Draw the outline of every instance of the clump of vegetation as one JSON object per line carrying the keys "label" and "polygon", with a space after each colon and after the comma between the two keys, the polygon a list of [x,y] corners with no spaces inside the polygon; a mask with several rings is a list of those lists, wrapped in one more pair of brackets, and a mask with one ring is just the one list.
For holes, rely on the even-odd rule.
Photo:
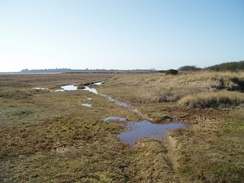
{"label": "clump of vegetation", "polygon": [[202,93],[194,95],[190,95],[183,97],[180,101],[179,99],[179,104],[181,104],[189,107],[206,108],[217,108],[222,107],[220,108],[228,107],[237,106],[243,103],[244,103],[244,95],[241,93],[232,92],[224,91],[218,91],[220,92],[206,93]]}
{"label": "clump of vegetation", "polygon": [[178,74],[178,70],[170,69],[166,71],[165,74],[166,75],[177,75]]}
{"label": "clump of vegetation", "polygon": [[193,86],[189,87],[180,87],[175,86],[169,87],[155,86],[154,88],[142,87],[138,89],[138,94],[142,97],[143,97],[152,101],[159,102],[175,102],[185,96],[198,93],[201,90],[196,87]]}
{"label": "clump of vegetation", "polygon": [[216,65],[206,68],[207,70],[214,71],[230,71],[235,72],[239,71],[244,70],[244,61],[241,61],[237,62],[232,62],[224,63]]}
{"label": "clump of vegetation", "polygon": [[77,87],[77,89],[84,89],[85,88],[84,84],[79,84]]}
{"label": "clump of vegetation", "polygon": [[191,66],[187,65],[188,66],[183,66],[178,69],[180,71],[199,71],[202,69],[195,66]]}

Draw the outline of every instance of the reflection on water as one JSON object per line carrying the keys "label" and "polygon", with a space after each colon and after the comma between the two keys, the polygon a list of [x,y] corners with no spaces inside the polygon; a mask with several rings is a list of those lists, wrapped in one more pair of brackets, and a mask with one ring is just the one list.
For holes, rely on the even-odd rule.
{"label": "reflection on water", "polygon": [[31,88],[33,89],[40,90],[44,90],[49,88],[44,88],[34,87],[36,88]]}
{"label": "reflection on water", "polygon": [[92,105],[93,104],[88,104],[84,103],[80,105],[87,107],[91,107]]}
{"label": "reflection on water", "polygon": [[66,86],[62,86],[61,88],[66,91],[68,91],[77,90],[77,86],[71,85],[64,85]]}
{"label": "reflection on water", "polygon": [[120,121],[121,122],[126,121],[126,118],[115,117],[111,116],[112,117],[107,117],[102,120],[105,121]]}
{"label": "reflection on water", "polygon": [[[135,108],[135,107],[130,105],[116,100],[108,96],[106,96],[109,100],[115,102],[115,104],[120,105],[126,108],[133,109],[131,108]],[[104,96],[105,96],[105,95],[104,94]]]}
{"label": "reflection on water", "polygon": [[101,82],[97,82],[92,85],[97,85],[98,86],[102,84],[103,82],[102,80]]}
{"label": "reflection on water", "polygon": [[161,137],[167,133],[167,130],[171,130],[184,127],[184,125],[179,123],[158,124],[155,124],[150,122],[146,120],[144,120],[140,122],[130,122],[126,123],[126,129],[128,129],[124,132],[122,132],[118,135],[117,136],[121,141],[125,143],[129,143],[132,146],[136,145],[134,144],[137,139],[144,138],[156,138]]}
{"label": "reflection on water", "polygon": [[[99,94],[95,88],[91,88],[87,86],[84,87],[86,88],[82,90],[86,90],[96,94],[98,94],[107,98],[111,101],[115,102],[115,104],[120,105],[126,108],[133,109],[131,108],[135,108],[135,107],[125,103],[118,101],[114,99],[109,96],[103,94]],[[94,85],[100,85],[100,83],[102,84],[102,82],[101,82],[97,83],[94,83]]]}
{"label": "reflection on water", "polygon": [[77,90],[77,86],[71,85],[65,85],[61,87],[62,89],[55,90],[55,92],[69,91],[72,91]]}
{"label": "reflection on water", "polygon": [[86,87],[82,90],[86,90],[93,93],[98,94],[97,90],[95,88],[91,88],[87,86],[84,86]]}

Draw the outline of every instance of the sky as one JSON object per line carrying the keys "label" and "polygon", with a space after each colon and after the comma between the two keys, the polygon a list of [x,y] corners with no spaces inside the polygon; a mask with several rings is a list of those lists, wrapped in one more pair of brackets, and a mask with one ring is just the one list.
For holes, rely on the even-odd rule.
{"label": "sky", "polygon": [[159,70],[174,69],[187,65],[192,65],[203,68],[209,66],[227,62],[244,60],[244,0],[238,0],[0,0],[0,72],[12,72],[24,69],[49,69],[53,68],[90,69],[155,69]]}

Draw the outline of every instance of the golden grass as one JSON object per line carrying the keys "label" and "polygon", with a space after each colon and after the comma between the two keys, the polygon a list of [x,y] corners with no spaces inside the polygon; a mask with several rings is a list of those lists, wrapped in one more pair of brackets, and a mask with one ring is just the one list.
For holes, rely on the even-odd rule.
{"label": "golden grass", "polygon": [[[155,102],[175,102],[188,95],[193,95],[201,93],[218,91],[223,89],[234,90],[239,90],[241,89],[237,82],[244,82],[244,72],[235,73],[231,72],[213,72],[203,71],[205,72],[184,73],[174,76],[164,75],[159,73],[126,75],[121,74],[109,80],[107,83],[107,86],[117,88],[115,95],[120,92],[117,96],[121,98],[121,93],[124,95],[133,95],[139,100],[147,100]],[[105,91],[105,87],[100,90],[106,92],[113,95],[113,93]],[[118,91],[122,89],[124,91]]]}
{"label": "golden grass", "polygon": [[223,108],[228,107],[237,106],[243,103],[244,103],[244,93],[225,91],[217,91],[219,92],[203,93],[202,93],[194,95],[190,95],[183,97],[180,101],[179,99],[179,104],[184,105],[189,107],[206,108],[216,108],[220,107]]}
{"label": "golden grass", "polygon": [[[243,173],[243,162],[242,164],[244,150],[243,143],[243,130],[240,131],[235,129],[229,129],[237,122],[240,124],[238,125],[243,127],[244,121],[238,121],[231,119],[226,119],[228,120],[224,122],[227,126],[222,127],[223,121],[210,120],[206,120],[188,129],[181,129],[169,132],[170,140],[172,147],[172,157],[177,163],[177,169],[180,175],[181,182],[244,182]],[[225,131],[228,130],[228,133]]]}
{"label": "golden grass", "polygon": [[187,87],[180,87],[175,86],[169,87],[156,86],[154,87],[140,87],[137,92],[139,96],[143,97],[143,98],[151,100],[157,102],[175,102],[185,96],[195,94],[201,91],[198,88],[193,86]]}

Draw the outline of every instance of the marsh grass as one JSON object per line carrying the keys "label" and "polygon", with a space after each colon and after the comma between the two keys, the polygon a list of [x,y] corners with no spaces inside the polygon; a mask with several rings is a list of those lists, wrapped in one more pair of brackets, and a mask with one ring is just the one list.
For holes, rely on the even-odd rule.
{"label": "marsh grass", "polygon": [[[240,91],[242,88],[242,83],[244,80],[244,76],[243,72],[236,73],[230,72],[209,72],[206,71],[202,72],[191,72],[181,73],[175,76],[171,76],[157,73],[150,74],[132,75],[124,75],[122,74],[111,79],[106,83],[111,87],[109,92],[104,88],[101,89],[102,91],[111,94],[121,98],[121,94],[128,96],[130,98],[134,97],[134,101],[143,101],[148,100],[154,102],[176,102],[182,98],[188,95],[194,95],[207,92],[207,93],[225,89],[230,91],[236,90]],[[113,94],[111,91],[117,91]],[[111,90],[112,86],[114,90]],[[115,89],[117,86],[117,90]]]}
{"label": "marsh grass", "polygon": [[[197,73],[180,73],[176,76],[166,76],[160,73],[126,74],[122,73],[117,75],[111,74],[68,74],[46,75],[18,75],[0,76],[0,157],[0,165],[1,171],[0,182],[148,182],[237,182],[243,181],[243,113],[243,104],[237,105],[238,101],[243,103],[242,97],[243,93],[226,91],[218,91],[228,89],[231,82],[237,84],[243,81],[243,73],[227,73],[199,72]],[[181,129],[169,132],[170,139],[139,139],[135,148],[131,148],[117,139],[116,135],[125,130],[121,124],[110,121],[105,122],[101,119],[109,116],[125,117],[128,121],[138,121],[145,117],[161,121],[166,116],[173,120],[182,120],[194,124],[191,128]],[[237,103],[232,103],[230,108],[226,105],[206,109],[185,107],[178,102],[190,96],[204,96],[216,94],[221,97],[221,92],[227,92],[223,96],[229,96],[234,101],[238,98]],[[105,97],[82,90],[61,92],[51,92],[63,85],[72,84],[76,85],[99,81],[106,81],[102,86],[95,86],[99,93],[106,94],[115,99],[137,107],[136,112],[117,105]],[[50,88],[46,90],[31,89],[36,87]],[[90,103],[92,107],[81,106],[82,103]]]}
{"label": "marsh grass", "polygon": [[168,150],[165,145],[164,143],[164,139],[141,139],[137,141],[137,145],[135,150],[131,152],[130,156],[134,158],[130,164],[130,168],[133,172],[132,177],[132,182],[179,182],[179,180],[171,162],[171,161],[168,157]]}
{"label": "marsh grass", "polygon": [[[1,109],[0,114],[1,123],[0,136],[1,139],[0,144],[1,182],[42,182],[45,180],[49,182],[67,182],[74,181],[89,182],[93,181],[102,182],[109,182],[117,180],[127,180],[121,168],[124,164],[129,163],[120,158],[122,150],[128,147],[115,138],[115,135],[124,130],[122,125],[115,123],[102,121],[103,117],[120,115],[129,119],[133,119],[138,118],[138,116],[124,108],[115,104],[104,97],[93,94],[87,91],[45,92],[31,89],[30,85],[37,87],[45,87],[53,84],[56,85],[68,84],[76,82],[87,82],[96,80],[97,76],[90,75],[86,80],[79,81],[80,75],[76,75],[73,79],[68,75],[64,78],[60,76],[44,76],[29,75],[29,81],[27,76],[23,76],[25,79],[9,75],[13,79],[5,80],[11,83],[5,83],[0,93],[0,105]],[[81,106],[84,101],[88,101],[88,98],[92,98],[89,102],[95,107],[89,108]],[[19,81],[19,87],[10,84]],[[26,86],[20,82],[29,83],[27,88]],[[103,75],[102,79],[106,79]]]}
{"label": "marsh grass", "polygon": [[219,92],[206,93],[202,93],[194,95],[189,95],[183,98],[178,103],[189,107],[206,108],[224,108],[233,106],[237,106],[243,103],[244,103],[244,95],[243,93],[224,91],[217,91]]}
{"label": "marsh grass", "polygon": [[162,86],[157,86],[153,87],[142,87],[137,91],[139,96],[144,97],[142,98],[148,99],[152,101],[159,102],[175,102],[182,98],[182,97],[199,93],[200,91],[201,90],[196,87],[191,86],[189,87],[179,87],[175,86],[171,87],[166,87],[162,88]]}
{"label": "marsh grass", "polygon": [[[134,102],[134,106],[141,106],[137,109],[146,118],[154,120],[165,115],[181,120],[196,124],[191,128],[181,129],[169,132],[171,138],[169,148],[167,145],[168,153],[163,152],[159,153],[162,161],[163,158],[169,158],[172,165],[165,168],[162,172],[171,170],[171,180],[167,180],[167,176],[163,179],[157,180],[152,172],[163,167],[165,162],[161,162],[162,167],[157,167],[150,163],[155,162],[158,156],[152,153],[152,149],[158,147],[155,143],[152,148],[150,144],[139,145],[144,139],[138,141],[138,147],[142,147],[138,153],[130,156],[134,158],[134,164],[132,163],[135,174],[134,179],[138,182],[153,180],[156,182],[175,182],[242,182],[243,180],[243,128],[243,93],[240,92],[240,86],[238,83],[242,82],[244,78],[243,72],[236,73],[228,72],[199,72],[195,73],[182,73],[176,76],[165,76],[161,74],[143,75],[131,76],[121,75],[107,81],[107,88],[100,88],[108,93],[114,95],[114,99],[122,98],[120,94],[125,93],[129,102]],[[184,104],[191,108],[183,108]],[[229,90],[238,90],[236,91],[227,91]],[[117,97],[116,93],[120,93]],[[112,89],[114,86],[116,90]]]}
{"label": "marsh grass", "polygon": [[0,97],[14,99],[18,100],[19,99],[26,99],[31,96],[33,95],[30,93],[28,93],[24,91],[20,91],[16,90],[18,91],[11,91],[1,92]]}
{"label": "marsh grass", "polygon": [[[222,127],[222,122],[218,121],[205,121],[196,125],[189,129],[181,129],[170,132],[170,137],[172,137],[173,146],[179,154],[176,156],[178,167],[177,166],[178,171],[181,175],[181,181],[184,182],[243,182],[243,163],[239,160],[243,159],[243,145],[242,141],[243,135],[243,131],[238,128],[239,134],[236,133],[236,128],[233,130],[232,126],[237,122],[229,119],[224,123],[229,125]],[[228,129],[228,133],[220,131]],[[243,121],[239,123],[243,126]]]}

